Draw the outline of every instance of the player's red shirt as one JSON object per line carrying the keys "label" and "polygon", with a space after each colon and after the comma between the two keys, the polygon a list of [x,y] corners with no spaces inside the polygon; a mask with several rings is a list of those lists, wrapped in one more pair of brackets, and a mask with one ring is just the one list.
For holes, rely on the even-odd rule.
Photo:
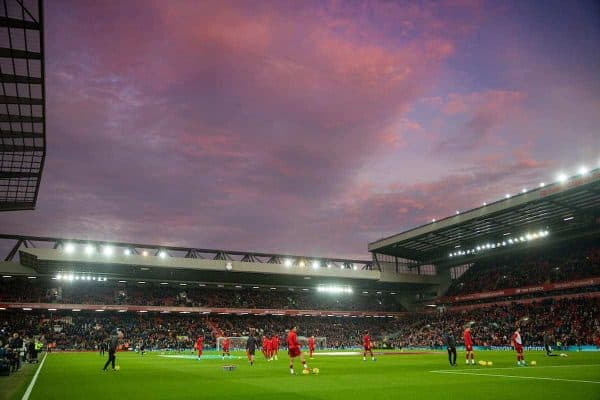
{"label": "player's red shirt", "polygon": [[196,342],[195,347],[198,350],[202,350],[203,346],[203,339],[202,337],[198,337]]}
{"label": "player's red shirt", "polygon": [[521,336],[519,332],[514,332],[512,336],[511,341],[514,345],[516,348],[516,346],[520,346],[522,345],[522,341]]}
{"label": "player's red shirt", "polygon": [[371,346],[371,340],[369,335],[367,334],[366,333],[363,337],[363,346],[366,348],[370,348]]}
{"label": "player's red shirt", "polygon": [[278,350],[279,346],[279,338],[277,336],[273,336],[271,339],[271,345],[273,350]]}
{"label": "player's red shirt", "polygon": [[470,346],[472,345],[472,339],[470,330],[466,330],[463,332],[463,336],[465,345]]}
{"label": "player's red shirt", "polygon": [[299,345],[296,332],[292,331],[290,331],[287,338],[288,349],[295,349],[299,348]]}
{"label": "player's red shirt", "polygon": [[313,337],[310,337],[308,340],[308,347],[312,349],[316,348],[315,347],[315,341]]}
{"label": "player's red shirt", "polygon": [[270,342],[268,338],[267,337],[263,337],[262,348],[265,350],[269,349],[270,345]]}
{"label": "player's red shirt", "polygon": [[225,351],[225,349],[229,349],[229,341],[226,337],[225,339],[223,339],[222,343],[222,347]]}

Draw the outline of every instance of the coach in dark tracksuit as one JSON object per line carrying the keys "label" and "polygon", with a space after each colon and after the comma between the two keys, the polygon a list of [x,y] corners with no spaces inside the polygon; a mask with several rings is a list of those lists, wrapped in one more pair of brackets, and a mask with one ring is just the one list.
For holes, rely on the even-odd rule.
{"label": "coach in dark tracksuit", "polygon": [[106,371],[110,363],[112,363],[112,370],[115,370],[116,354],[117,349],[119,340],[123,338],[123,331],[118,328],[115,334],[111,335],[109,345],[108,352],[109,356],[107,361],[104,366],[103,371]]}
{"label": "coach in dark tracksuit", "polygon": [[445,335],[444,340],[445,343],[447,347],[448,357],[448,361],[449,359],[450,366],[456,366],[456,360],[457,356],[456,347],[456,340],[452,332],[450,331]]}

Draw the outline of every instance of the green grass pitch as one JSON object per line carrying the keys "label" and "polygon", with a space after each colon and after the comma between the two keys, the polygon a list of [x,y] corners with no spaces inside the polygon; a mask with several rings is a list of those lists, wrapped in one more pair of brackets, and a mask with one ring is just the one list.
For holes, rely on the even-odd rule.
{"label": "green grass pitch", "polygon": [[[600,353],[569,353],[569,357],[545,357],[542,353],[526,352],[527,361],[537,361],[537,366],[516,367],[513,352],[477,352],[478,360],[493,361],[493,367],[465,366],[464,354],[459,353],[458,366],[453,369],[446,363],[446,353],[424,354],[379,355],[375,362],[369,361],[363,362],[361,356],[335,356],[315,355],[308,366],[320,368],[320,374],[290,376],[287,358],[281,353],[278,361],[266,362],[259,354],[254,367],[249,366],[242,353],[235,353],[240,359],[223,361],[215,358],[200,360],[161,357],[158,353],[141,355],[119,352],[117,358],[120,371],[101,372],[105,358],[95,353],[51,353],[46,359],[29,398],[34,400],[65,399],[117,399],[121,400],[150,399],[330,399],[358,400],[363,399],[490,399],[549,400],[600,399]],[[18,392],[10,397],[20,400],[29,382],[20,382]],[[235,364],[238,368],[229,372],[222,369],[224,364]],[[6,386],[10,378],[0,378],[0,386]],[[296,373],[301,372],[301,365],[296,362]]]}

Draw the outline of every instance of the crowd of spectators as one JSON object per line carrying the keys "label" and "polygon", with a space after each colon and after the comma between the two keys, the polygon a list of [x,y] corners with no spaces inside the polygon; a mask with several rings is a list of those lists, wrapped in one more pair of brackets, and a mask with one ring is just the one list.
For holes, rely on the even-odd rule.
{"label": "crowd of spectators", "polygon": [[[475,344],[482,346],[509,346],[510,336],[517,325],[522,326],[522,334],[526,345],[541,345],[545,333],[550,332],[564,345],[599,344],[600,326],[600,298],[579,297],[573,299],[551,300],[528,304],[513,303],[506,306],[494,306],[466,311],[450,311],[413,314],[398,318],[313,317],[206,315],[117,313],[99,316],[95,313],[80,312],[42,313],[4,310],[0,314],[0,330],[7,333],[17,333],[19,337],[35,338],[51,349],[74,350],[96,350],[117,327],[124,329],[129,343],[135,344],[142,341],[151,349],[170,350],[191,349],[197,336],[203,336],[208,347],[214,346],[218,336],[245,336],[252,330],[258,334],[279,335],[281,343],[285,343],[285,333],[293,324],[298,326],[300,336],[326,337],[328,347],[343,348],[359,346],[363,331],[368,330],[377,346],[400,348],[411,347],[423,347],[434,348],[441,345],[443,335],[451,331],[460,339],[465,326],[471,325]],[[0,337],[3,342],[7,339]]]}
{"label": "crowd of spectators", "polygon": [[179,287],[140,285],[131,284],[126,286],[113,281],[99,282],[61,282],[54,280],[14,278],[0,280],[0,302],[19,302],[81,304],[119,304],[151,306],[221,307],[234,308],[307,309],[361,311],[402,311],[401,305],[393,295],[384,295],[355,293],[354,295],[330,296],[312,292],[281,290],[276,292],[243,288],[239,289],[223,289],[200,287]]}
{"label": "crowd of spectators", "polygon": [[500,256],[475,263],[448,288],[447,295],[456,295],[497,290],[509,288],[515,288],[548,283],[568,281],[592,277],[600,277],[600,248],[587,246],[568,250],[562,248],[536,253],[526,257]]}

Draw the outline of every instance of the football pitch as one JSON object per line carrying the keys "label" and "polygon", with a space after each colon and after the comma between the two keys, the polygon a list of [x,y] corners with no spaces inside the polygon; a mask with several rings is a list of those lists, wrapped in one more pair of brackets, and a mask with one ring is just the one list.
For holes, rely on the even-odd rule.
{"label": "football pitch", "polygon": [[[297,361],[295,377],[290,375],[285,353],[281,353],[278,361],[267,362],[258,354],[255,366],[249,366],[242,353],[233,353],[237,358],[223,361],[214,353],[206,352],[207,358],[198,361],[189,352],[164,356],[154,353],[143,355],[119,352],[117,356],[118,371],[100,371],[106,358],[96,353],[55,353],[42,357],[43,364],[31,367],[28,379],[18,381],[19,386],[9,398],[16,399],[26,398],[35,400],[64,399],[207,399],[342,399],[347,400],[370,399],[498,399],[541,400],[600,399],[600,353],[568,353],[568,357],[546,357],[540,352],[526,352],[527,362],[536,361],[536,366],[516,367],[513,352],[488,352],[476,353],[479,360],[493,361],[493,366],[465,365],[463,354],[459,353],[458,367],[449,367],[445,353],[410,354],[406,353],[379,355],[376,361],[363,362],[361,356],[315,354],[308,367],[319,367],[319,374],[303,375]],[[0,378],[0,388],[11,384],[13,377]],[[225,371],[223,365],[237,365],[234,371]]]}

